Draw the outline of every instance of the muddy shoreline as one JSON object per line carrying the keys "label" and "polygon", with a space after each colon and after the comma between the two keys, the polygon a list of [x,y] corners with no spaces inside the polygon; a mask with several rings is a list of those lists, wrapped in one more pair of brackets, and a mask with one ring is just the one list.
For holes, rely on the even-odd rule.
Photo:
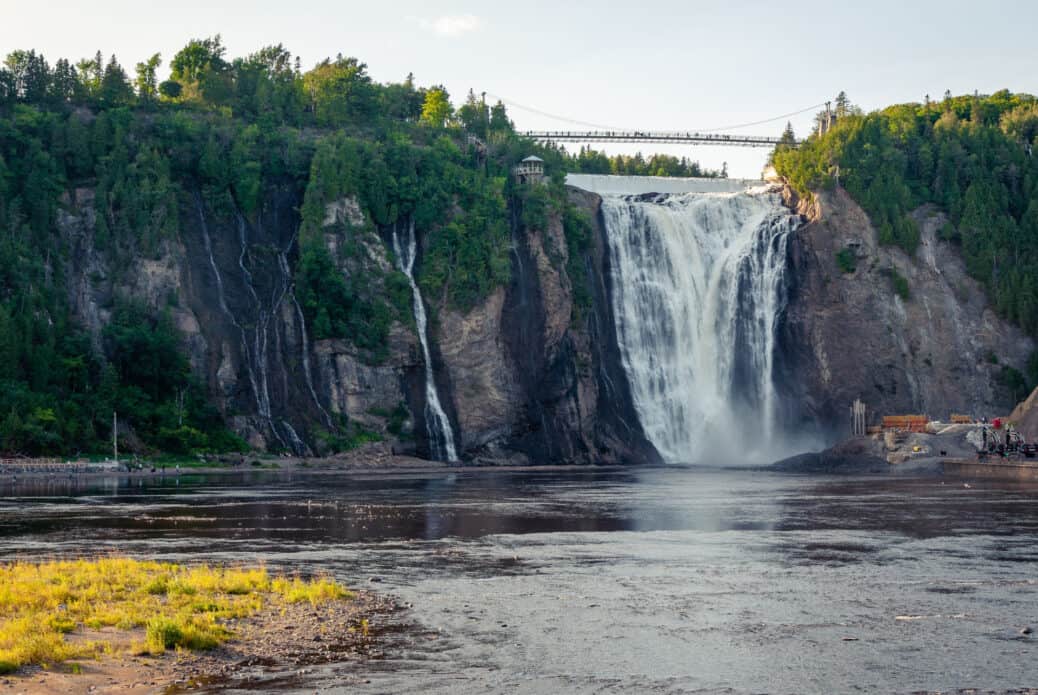
{"label": "muddy shoreline", "polygon": [[0,468],[0,483],[27,480],[88,480],[120,478],[125,479],[174,479],[179,477],[203,475],[295,474],[320,475],[382,474],[395,475],[402,473],[459,472],[481,470],[495,470],[525,472],[543,470],[547,471],[608,470],[632,468],[618,465],[532,464],[518,464],[496,461],[477,460],[463,463],[445,463],[390,453],[378,446],[362,448],[340,455],[329,457],[224,456],[214,460],[214,465],[184,467],[162,466],[145,463],[141,469],[118,470],[104,469],[85,471],[11,471]]}

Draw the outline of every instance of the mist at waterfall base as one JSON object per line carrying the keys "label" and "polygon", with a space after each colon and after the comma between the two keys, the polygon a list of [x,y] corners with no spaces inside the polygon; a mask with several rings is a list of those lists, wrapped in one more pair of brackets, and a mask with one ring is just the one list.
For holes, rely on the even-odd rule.
{"label": "mist at waterfall base", "polygon": [[722,192],[692,192],[680,194],[603,195],[602,211],[611,265],[610,286],[622,363],[630,384],[634,407],[646,436],[667,463],[729,464],[767,463],[818,446],[810,435],[788,431],[782,424],[783,400],[775,385],[776,338],[787,295],[787,245],[801,219],[784,206],[777,189],[761,185]]}

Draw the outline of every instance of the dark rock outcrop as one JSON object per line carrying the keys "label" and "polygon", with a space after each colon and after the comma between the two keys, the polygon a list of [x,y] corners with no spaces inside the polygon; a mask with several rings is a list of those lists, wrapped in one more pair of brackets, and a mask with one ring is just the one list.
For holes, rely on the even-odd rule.
{"label": "dark rock outcrop", "polygon": [[[179,209],[179,236],[162,242],[158,253],[126,265],[96,246],[92,190],[80,189],[59,216],[59,227],[76,252],[67,283],[74,315],[88,329],[98,349],[116,297],[132,297],[158,310],[168,310],[181,333],[189,361],[230,426],[254,447],[306,454],[323,452],[322,436],[349,422],[385,436],[399,452],[428,454],[424,417],[424,366],[413,324],[396,322],[391,328],[386,351],[376,359],[345,340],[317,340],[310,334],[294,292],[293,278],[301,199],[296,190],[268,191],[256,213],[244,215],[229,194],[212,200],[198,191],[185,193]],[[594,242],[581,260],[589,275],[593,301],[575,320],[572,286],[567,274],[568,250],[561,219],[551,215],[545,229],[526,229],[513,219],[512,280],[465,314],[439,304],[430,335],[436,382],[463,459],[490,462],[580,463],[654,461],[656,453],[645,440],[631,406],[615,343],[597,195],[574,191],[572,196],[594,218]],[[392,269],[388,245],[354,199],[344,198],[327,205],[323,241],[343,274],[378,285]]]}
{"label": "dark rock outcrop", "polygon": [[572,189],[572,200],[587,211],[593,222],[593,241],[582,259],[591,285],[591,307],[575,307],[571,281],[565,270],[570,260],[562,220],[551,216],[545,229],[525,229],[515,217],[512,223],[512,281],[465,315],[442,309],[437,341],[452,387],[450,394],[457,415],[462,447],[481,462],[589,463],[594,462],[656,462],[659,456],[644,437],[632,407],[615,340],[609,296],[604,238],[599,213],[599,196]]}
{"label": "dark rock outcrop", "polygon": [[[810,204],[794,199],[787,190],[788,203],[808,218],[789,243],[790,297],[781,325],[778,367],[780,386],[789,400],[790,428],[819,428],[830,441],[847,434],[850,404],[857,397],[866,402],[873,424],[882,414],[923,413],[945,420],[951,413],[990,415],[1006,411],[1011,405],[1011,394],[1001,385],[1000,372],[1008,366],[1022,371],[1035,345],[1027,335],[995,314],[978,283],[968,276],[957,248],[937,237],[946,217],[928,206],[914,213],[921,232],[921,245],[913,257],[898,248],[878,245],[877,235],[864,211],[841,189],[820,192]],[[898,295],[894,280],[898,275],[907,281],[908,298]],[[853,259],[854,271],[841,270],[836,254]]]}

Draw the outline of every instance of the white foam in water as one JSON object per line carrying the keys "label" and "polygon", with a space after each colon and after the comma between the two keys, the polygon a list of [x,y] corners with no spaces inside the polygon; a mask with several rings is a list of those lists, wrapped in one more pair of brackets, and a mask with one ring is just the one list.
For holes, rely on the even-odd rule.
{"label": "white foam in water", "polygon": [[763,186],[748,189],[744,182],[738,192],[697,192],[643,199],[622,195],[604,196],[602,208],[611,259],[612,298],[622,359],[631,386],[634,405],[646,435],[667,462],[765,461],[779,458],[786,446],[775,425],[779,400],[773,380],[777,320],[785,304],[786,241],[799,220],[784,207],[776,190]]}

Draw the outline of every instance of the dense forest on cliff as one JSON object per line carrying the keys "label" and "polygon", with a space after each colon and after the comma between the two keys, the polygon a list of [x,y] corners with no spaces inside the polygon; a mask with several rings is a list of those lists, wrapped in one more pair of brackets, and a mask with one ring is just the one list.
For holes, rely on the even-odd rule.
{"label": "dense forest on cliff", "polygon": [[[169,296],[165,310],[117,293],[104,309],[111,314],[99,345],[71,316],[65,272],[74,250],[59,221],[91,192],[94,249],[109,259],[115,275],[177,242],[181,219],[196,201],[245,219],[257,219],[268,197],[285,193],[301,200],[298,242],[290,250],[294,288],[313,337],[350,340],[375,363],[382,357],[390,324],[410,322],[410,292],[403,274],[389,269],[376,278],[345,274],[320,234],[327,205],[347,195],[358,201],[374,233],[412,222],[426,241],[419,282],[431,303],[465,309],[508,280],[509,224],[514,212],[527,224],[543,224],[548,213],[567,219],[568,244],[586,245],[586,226],[566,200],[562,183],[565,170],[577,167],[565,152],[519,139],[501,103],[489,107],[472,94],[456,109],[443,87],[417,87],[411,75],[401,83],[381,84],[371,79],[363,62],[338,55],[305,72],[284,46],[270,46],[244,58],[230,59],[217,38],[192,41],[171,59],[171,79],[159,82],[160,55],[138,64],[132,78],[114,56],[53,63],[32,50],[10,53],[0,71],[0,452],[64,453],[101,450],[110,442],[112,411],[118,411],[144,449],[190,452],[240,448],[244,444],[226,429],[182,353],[168,311],[179,299]],[[515,188],[510,167],[529,154],[541,155],[551,176],[546,187]],[[572,267],[578,296],[582,267]]]}
{"label": "dense forest on cliff", "polygon": [[838,107],[836,123],[823,135],[813,134],[798,147],[780,146],[772,157],[776,168],[802,196],[822,187],[841,186],[869,213],[883,244],[898,245],[912,255],[919,245],[919,231],[910,213],[925,204],[934,204],[949,215],[941,236],[960,246],[970,273],[982,282],[999,313],[1022,326],[1033,335],[1038,335],[1038,190],[1038,103],[1034,96],[1001,91],[991,95],[945,96],[943,100],[898,105],[864,115],[844,102]]}
{"label": "dense forest on cliff", "polygon": [[572,171],[589,174],[678,177],[727,177],[726,166],[720,170],[704,169],[698,162],[687,158],[663,154],[653,154],[647,158],[640,152],[630,155],[619,154],[611,156],[590,147],[583,146],[568,159]]}

